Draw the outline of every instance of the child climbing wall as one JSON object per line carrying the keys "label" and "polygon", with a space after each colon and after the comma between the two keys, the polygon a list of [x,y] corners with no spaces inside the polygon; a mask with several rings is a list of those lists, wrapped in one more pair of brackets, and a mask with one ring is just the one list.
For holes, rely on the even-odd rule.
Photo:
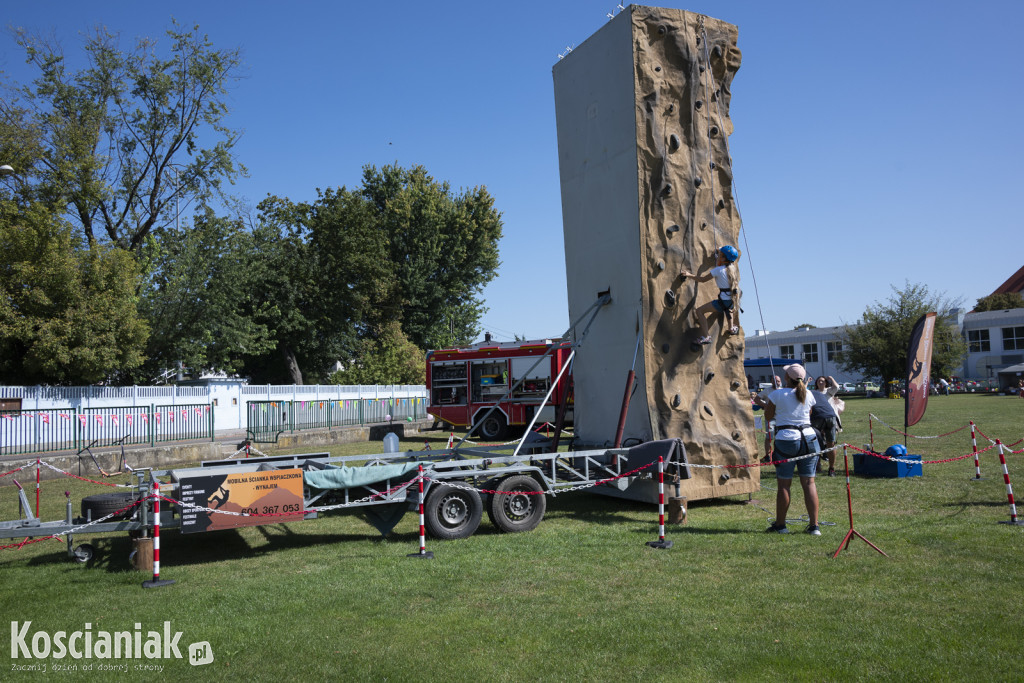
{"label": "child climbing wall", "polygon": [[[701,333],[696,311],[718,299],[721,289],[678,277],[681,272],[706,274],[724,249],[738,243],[740,223],[732,192],[732,169],[728,151],[730,87],[740,62],[736,26],[686,11],[632,5],[559,61],[553,68],[570,320],[575,321],[606,291],[612,300],[600,309],[575,360],[575,429],[579,444],[598,446],[612,443],[621,405],[622,387],[640,337],[640,350],[635,369],[640,381],[630,405],[622,444],[665,438],[682,438],[691,464],[756,465],[753,419],[743,368],[743,336],[736,322]],[[760,482],[757,467],[727,469],[694,468],[694,479],[683,482],[683,495],[693,499],[756,491]]]}

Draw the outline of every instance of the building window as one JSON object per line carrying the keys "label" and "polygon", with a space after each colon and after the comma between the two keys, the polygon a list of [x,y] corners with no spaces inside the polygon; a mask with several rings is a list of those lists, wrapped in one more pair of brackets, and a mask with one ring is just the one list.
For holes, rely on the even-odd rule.
{"label": "building window", "polygon": [[990,352],[990,338],[988,329],[981,330],[969,330],[967,334],[969,348],[969,352]]}
{"label": "building window", "polygon": [[805,362],[818,362],[818,346],[815,342],[811,344],[802,344],[803,356]]}
{"label": "building window", "polygon": [[1003,342],[1003,350],[1024,350],[1024,326],[1002,328]]}
{"label": "building window", "polygon": [[793,345],[780,345],[780,358],[786,359],[795,360],[796,357]]}
{"label": "building window", "polygon": [[833,342],[826,342],[827,360],[830,361],[836,361],[839,354],[841,354],[843,350],[842,342],[838,341]]}

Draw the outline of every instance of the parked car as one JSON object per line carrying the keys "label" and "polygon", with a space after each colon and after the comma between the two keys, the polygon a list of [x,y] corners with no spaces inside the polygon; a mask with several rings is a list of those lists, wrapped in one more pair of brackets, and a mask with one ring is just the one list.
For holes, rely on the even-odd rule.
{"label": "parked car", "polygon": [[857,388],[855,384],[847,382],[839,384],[839,393],[851,393],[856,392]]}
{"label": "parked car", "polygon": [[861,382],[856,385],[857,391],[863,391],[867,397],[873,397],[882,393],[880,387],[876,382],[867,381],[865,382]]}

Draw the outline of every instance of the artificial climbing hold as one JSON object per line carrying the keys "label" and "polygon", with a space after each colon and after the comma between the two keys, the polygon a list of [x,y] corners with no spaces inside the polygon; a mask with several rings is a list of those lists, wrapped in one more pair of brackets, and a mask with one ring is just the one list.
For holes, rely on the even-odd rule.
{"label": "artificial climbing hold", "polygon": [[680,147],[680,142],[678,137],[674,134],[669,137],[669,149],[670,153],[677,151]]}
{"label": "artificial climbing hold", "polygon": [[663,343],[661,347],[662,352],[667,354],[668,353],[670,349],[670,345],[667,343]]}
{"label": "artificial climbing hold", "polygon": [[673,290],[669,289],[670,290],[666,290],[665,297],[665,302],[666,306],[671,307],[675,306],[676,300],[676,296]]}

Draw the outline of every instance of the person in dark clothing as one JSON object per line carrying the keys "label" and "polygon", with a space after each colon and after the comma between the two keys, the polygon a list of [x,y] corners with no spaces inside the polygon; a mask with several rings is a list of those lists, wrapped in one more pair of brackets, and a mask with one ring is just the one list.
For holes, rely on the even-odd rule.
{"label": "person in dark clothing", "polygon": [[[827,452],[821,457],[829,464],[827,475],[831,477],[836,476],[834,466],[836,456],[834,448],[836,444],[838,432],[841,428],[841,421],[828,393],[812,388],[809,392],[814,397],[815,403],[810,413],[811,425],[822,434],[822,450]],[[818,386],[824,383],[819,382]]]}

